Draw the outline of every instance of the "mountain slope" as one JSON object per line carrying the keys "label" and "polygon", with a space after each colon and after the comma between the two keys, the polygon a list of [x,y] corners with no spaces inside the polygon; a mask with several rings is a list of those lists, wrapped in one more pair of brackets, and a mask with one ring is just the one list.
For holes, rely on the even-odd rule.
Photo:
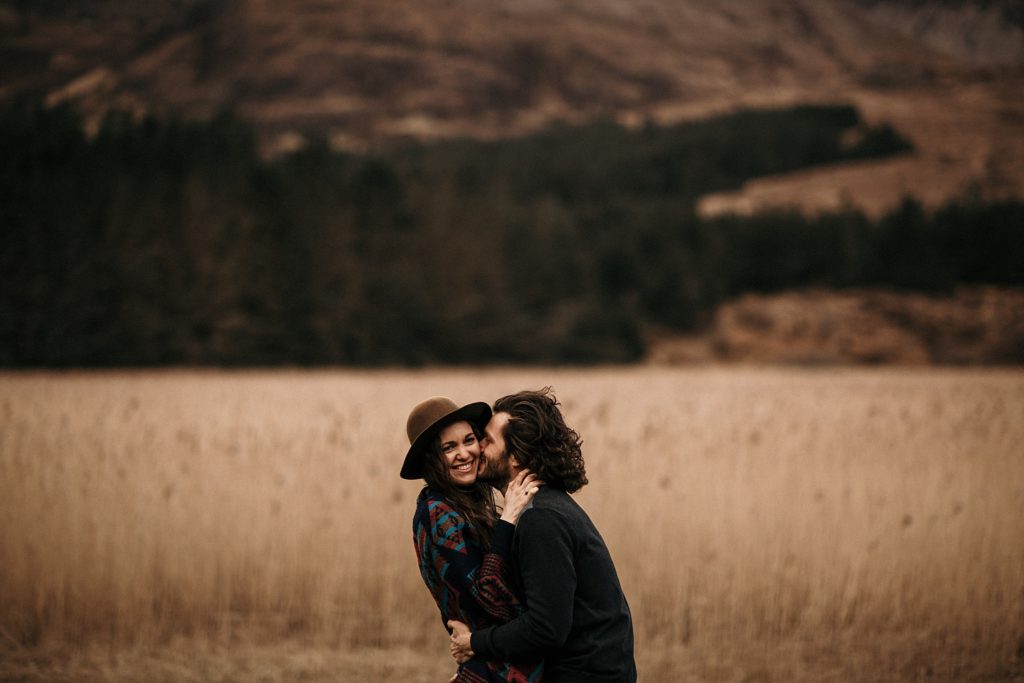
{"label": "mountain slope", "polygon": [[[782,105],[800,101],[854,101],[872,118],[929,123],[937,106],[948,120],[949,92],[969,87],[971,101],[952,101],[954,125],[976,109],[993,112],[995,130],[976,127],[965,147],[1003,154],[987,137],[1021,139],[1022,121],[1005,84],[1021,81],[1021,59],[1012,49],[1021,27],[990,3],[951,10],[947,3],[758,0],[724,3],[717,0],[389,0],[293,0],[285,4],[259,0],[187,0],[150,4],[125,0],[58,4],[0,1],[1,58],[5,64],[0,99],[35,93],[51,103],[73,101],[97,118],[109,107],[205,116],[227,103],[254,122],[269,153],[294,148],[310,130],[327,135],[336,145],[357,148],[389,141],[469,135],[483,138],[522,134],[556,120],[578,121],[611,115],[624,122],[675,121],[744,106]],[[959,18],[985,23],[996,52],[942,49],[935,32],[913,26],[913,18],[941,11],[949,27]],[[915,140],[923,154],[953,159],[952,167],[968,166],[976,179],[978,163],[963,150],[936,149],[929,133]],[[1024,185],[1010,150],[993,163],[1016,193]],[[922,113],[904,111],[916,101],[925,108]],[[969,181],[957,178],[949,194]]]}
{"label": "mountain slope", "polygon": [[326,2],[312,0],[272,3],[255,0],[207,0],[180,4],[178,11],[144,13],[133,2],[110,2],[92,17],[72,13],[34,21],[24,35],[9,37],[11,48],[45,62],[45,68],[16,73],[5,92],[42,85],[53,99],[80,99],[95,109],[110,101],[140,107],[202,113],[225,102],[233,103],[266,129],[312,126],[370,140],[406,134],[421,135],[463,133],[491,135],[520,131],[554,117],[570,118],[606,114],[667,116],[721,100],[805,97],[901,71],[901,78],[915,80],[955,70],[957,63],[871,21],[868,11],[840,2],[760,0],[726,4],[711,0],[553,1],[479,3],[462,0],[414,0]]}

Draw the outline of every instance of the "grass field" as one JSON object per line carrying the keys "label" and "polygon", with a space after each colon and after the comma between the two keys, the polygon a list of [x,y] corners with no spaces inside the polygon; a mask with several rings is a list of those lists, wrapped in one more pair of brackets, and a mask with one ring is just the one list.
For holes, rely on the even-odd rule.
{"label": "grass field", "polygon": [[436,610],[416,571],[410,524],[418,484],[398,479],[408,409],[431,394],[486,401],[519,389],[553,385],[584,444],[591,484],[577,495],[608,541],[634,615],[641,681],[1024,680],[1024,372],[1017,370],[640,369],[209,372],[0,374],[0,681],[445,681],[453,670]]}

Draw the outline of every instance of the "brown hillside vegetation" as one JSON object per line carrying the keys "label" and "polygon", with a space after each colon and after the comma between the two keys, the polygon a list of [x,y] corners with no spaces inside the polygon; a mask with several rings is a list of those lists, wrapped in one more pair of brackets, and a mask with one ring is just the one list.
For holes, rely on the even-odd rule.
{"label": "brown hillside vegetation", "polygon": [[578,121],[605,115],[629,123],[689,119],[744,106],[771,106],[807,101],[854,101],[872,121],[890,120],[919,146],[915,158],[765,182],[735,196],[719,197],[704,209],[713,213],[782,202],[823,209],[845,200],[875,210],[910,192],[931,203],[977,188],[997,195],[1024,194],[1024,121],[1020,101],[1024,33],[994,6],[934,7],[929,3],[874,3],[759,0],[725,3],[714,0],[550,0],[475,2],[468,0],[377,0],[262,2],[255,0],[183,0],[153,7],[114,1],[62,12],[34,13],[0,2],[0,24],[7,67],[0,98],[35,91],[50,102],[75,101],[97,116],[108,107],[205,115],[226,102],[255,122],[269,151],[293,148],[308,129],[323,132],[339,146],[360,148],[385,141],[460,136],[491,137],[522,134],[554,120]]}
{"label": "brown hillside vegetation", "polygon": [[892,210],[905,197],[912,196],[933,208],[951,199],[998,199],[1024,196],[1024,97],[1024,79],[1018,75],[1003,81],[968,82],[951,79],[938,84],[884,90],[854,89],[847,96],[859,106],[869,121],[887,121],[913,141],[914,154],[885,160],[848,163],[749,180],[737,191],[704,196],[699,206],[700,213],[709,216],[725,213],[751,214],[766,209],[797,207],[808,211],[837,210],[855,206],[876,217]]}
{"label": "brown hillside vegetation", "polygon": [[718,361],[800,364],[881,364],[924,365],[1019,364],[1024,362],[1024,290],[1008,288],[962,288],[950,296],[903,293],[882,290],[808,291],[769,295],[748,294],[720,307],[709,330],[700,337],[662,339],[653,343],[649,358],[653,363],[684,363]]}

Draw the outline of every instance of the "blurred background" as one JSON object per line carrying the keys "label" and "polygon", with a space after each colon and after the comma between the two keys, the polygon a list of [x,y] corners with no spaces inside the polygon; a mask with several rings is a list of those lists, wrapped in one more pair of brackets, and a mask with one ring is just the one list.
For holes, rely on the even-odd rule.
{"label": "blurred background", "polygon": [[1024,207],[1024,11],[1015,0],[643,1],[293,0],[57,1],[0,1],[0,224],[0,363],[8,367],[354,365],[756,360],[808,363],[1018,364],[1024,359]]}
{"label": "blurred background", "polygon": [[1019,0],[0,0],[0,681],[446,681],[453,671],[436,608],[417,574],[409,527],[419,483],[398,479],[408,411],[426,396],[444,394],[464,403],[552,384],[584,441],[590,484],[577,495],[607,540],[633,613],[642,682],[1024,680],[1024,78],[1024,7]]}

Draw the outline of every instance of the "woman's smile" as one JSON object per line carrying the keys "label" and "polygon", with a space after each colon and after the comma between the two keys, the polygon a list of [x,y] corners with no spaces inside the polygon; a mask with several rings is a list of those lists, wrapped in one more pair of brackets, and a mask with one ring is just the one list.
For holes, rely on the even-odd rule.
{"label": "woman's smile", "polygon": [[477,435],[472,426],[467,421],[459,421],[442,429],[439,435],[441,452],[449,467],[451,480],[461,486],[470,486],[476,482],[479,461],[481,460],[480,445]]}
{"label": "woman's smile", "polygon": [[452,465],[452,469],[461,472],[468,472],[474,469],[474,465],[478,462],[476,458],[472,458],[462,463],[457,463]]}

